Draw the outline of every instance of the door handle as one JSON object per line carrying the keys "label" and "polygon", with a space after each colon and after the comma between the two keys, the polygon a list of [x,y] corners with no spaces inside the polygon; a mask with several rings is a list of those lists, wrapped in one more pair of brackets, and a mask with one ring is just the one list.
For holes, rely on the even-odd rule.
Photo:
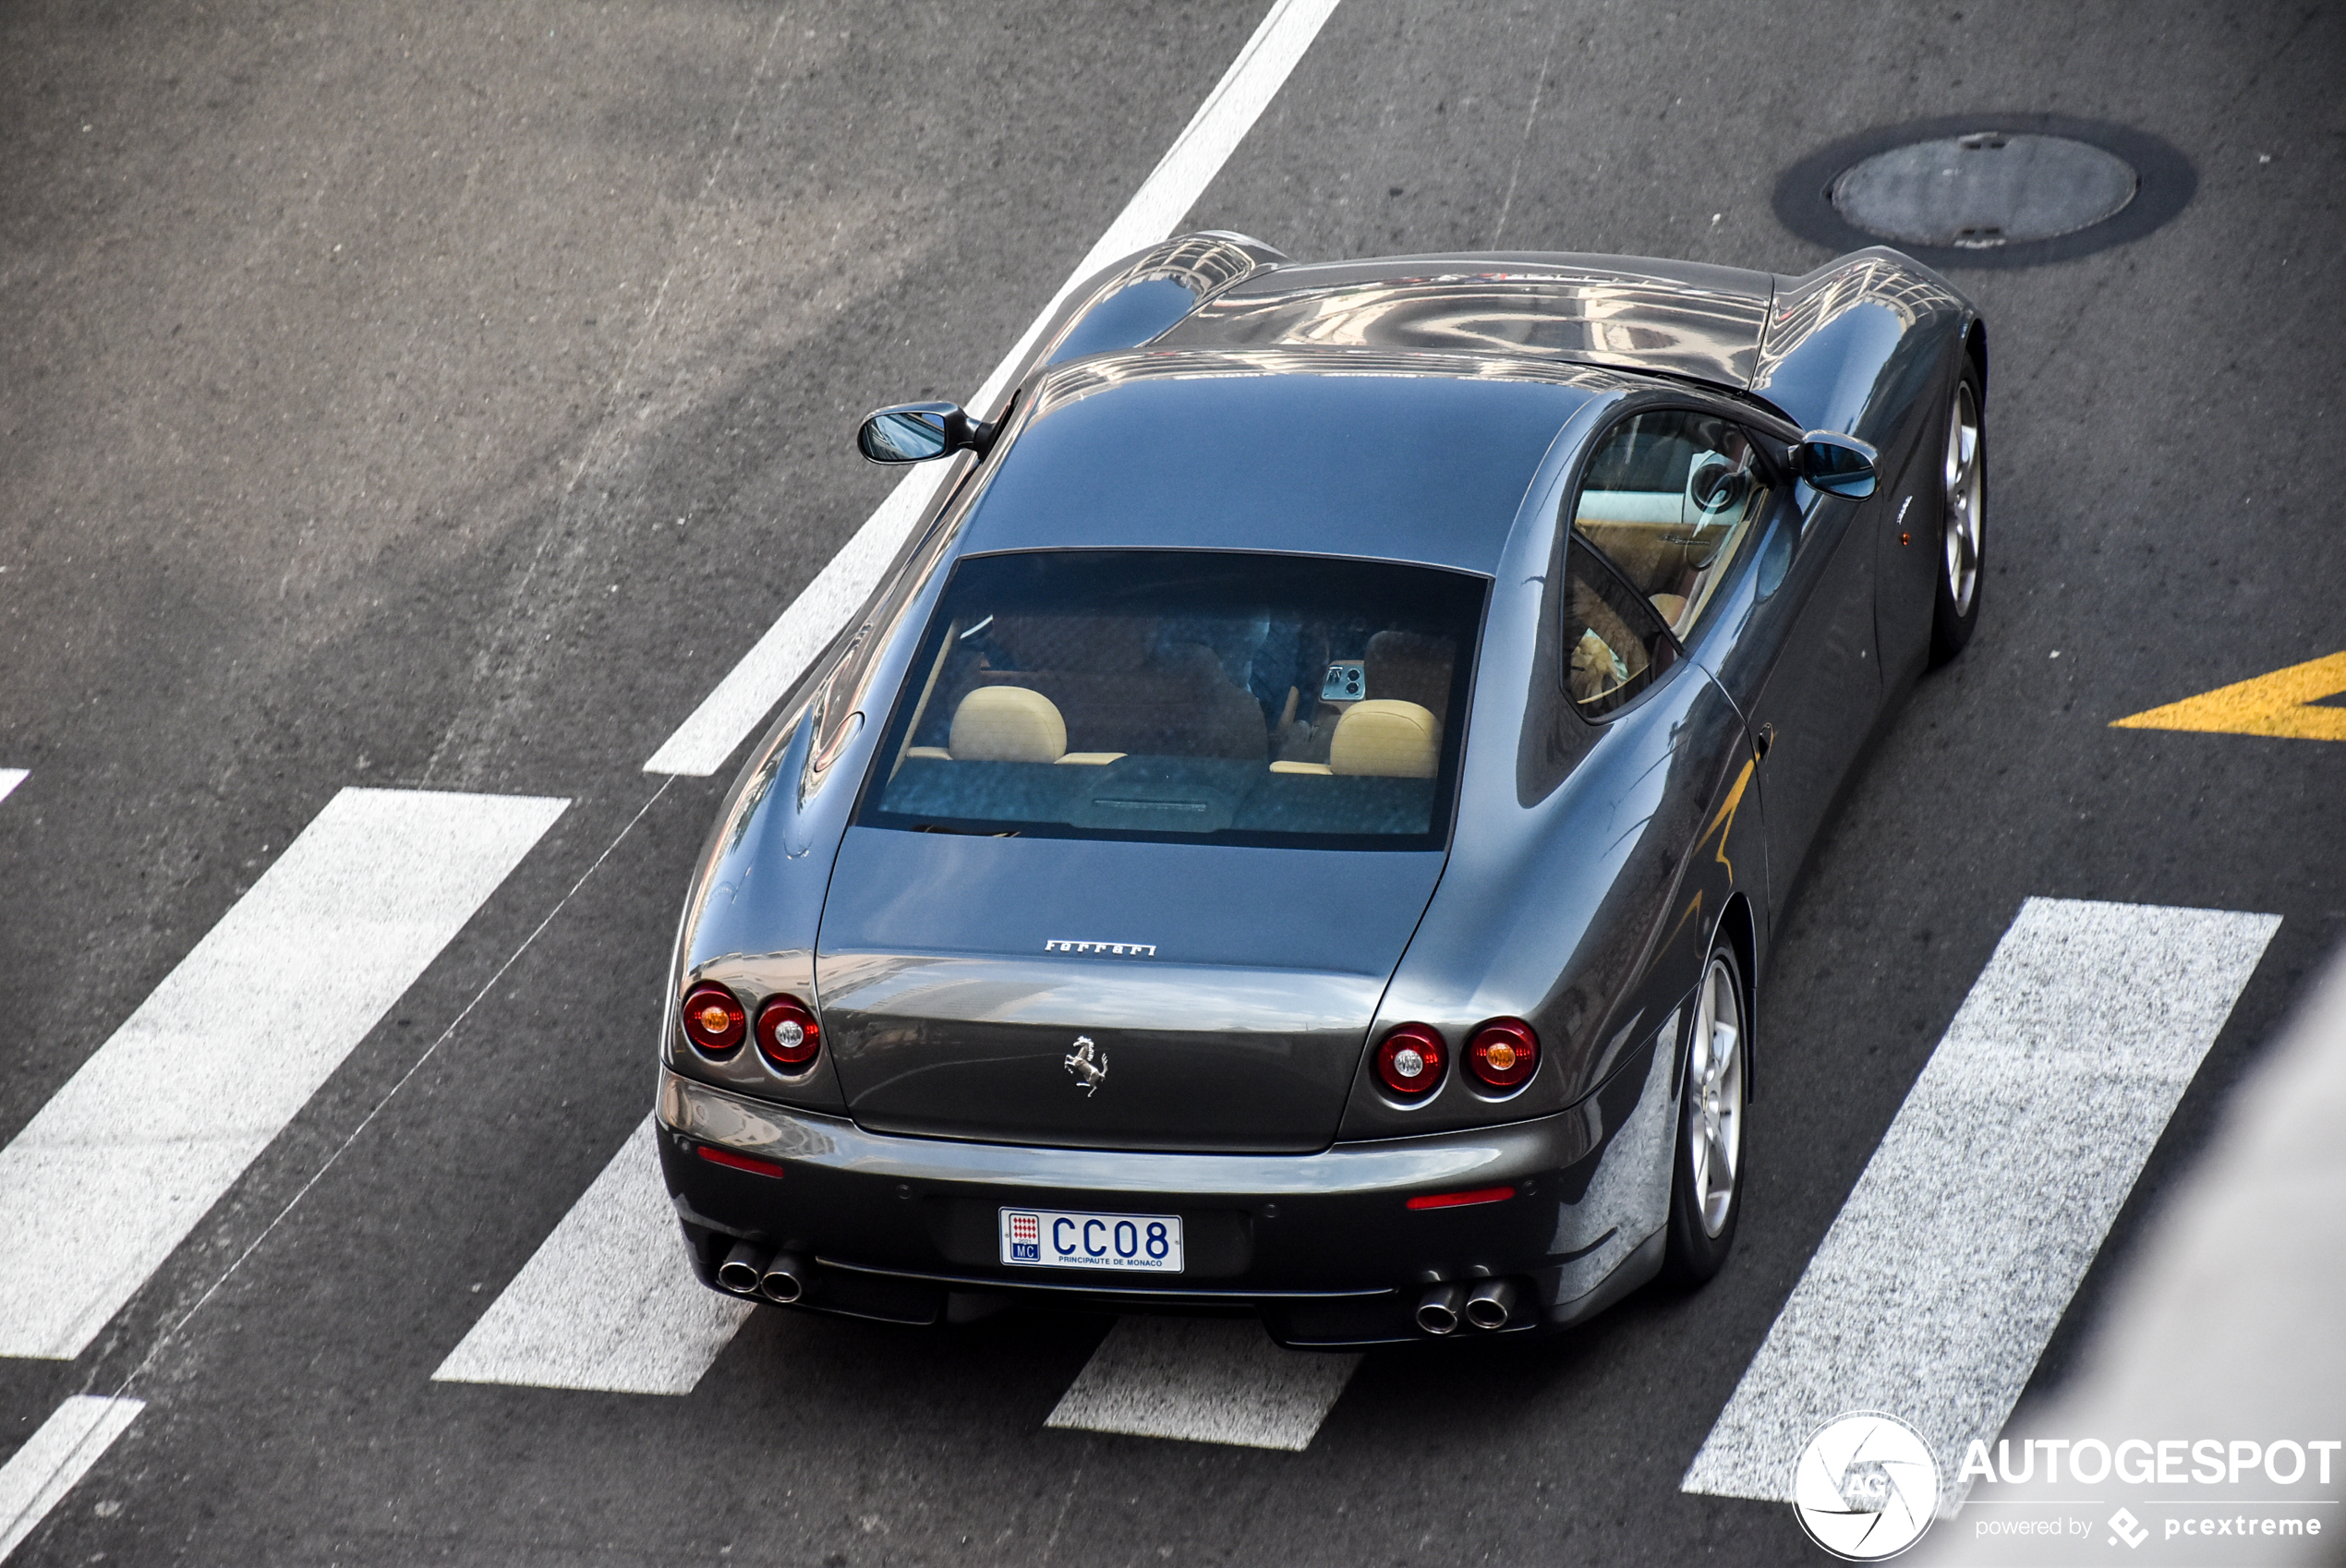
{"label": "door handle", "polygon": [[1772,746],[1774,736],[1773,724],[1762,722],[1753,736],[1753,748],[1756,761],[1764,760]]}

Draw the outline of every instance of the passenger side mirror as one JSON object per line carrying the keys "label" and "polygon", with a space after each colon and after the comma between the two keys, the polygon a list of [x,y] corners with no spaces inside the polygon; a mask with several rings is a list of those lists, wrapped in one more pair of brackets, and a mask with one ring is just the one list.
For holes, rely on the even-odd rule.
{"label": "passenger side mirror", "polygon": [[928,461],[964,449],[983,453],[991,446],[995,426],[974,420],[957,404],[938,402],[896,405],[877,411],[865,418],[858,432],[858,448],[864,457],[877,464],[894,464]]}
{"label": "passenger side mirror", "polygon": [[1878,484],[1876,449],[1862,441],[1832,431],[1810,431],[1791,449],[1791,462],[1796,476],[1817,490],[1846,499],[1863,499],[1873,495]]}

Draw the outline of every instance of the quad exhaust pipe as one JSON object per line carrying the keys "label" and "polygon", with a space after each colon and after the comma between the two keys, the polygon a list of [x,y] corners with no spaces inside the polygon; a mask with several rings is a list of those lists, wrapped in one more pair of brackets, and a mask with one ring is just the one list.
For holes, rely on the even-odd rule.
{"label": "quad exhaust pipe", "polygon": [[768,1250],[746,1240],[736,1243],[720,1264],[717,1272],[718,1282],[727,1289],[742,1295],[756,1294],[769,1256]]}
{"label": "quad exhaust pipe", "polygon": [[780,1305],[795,1302],[804,1295],[812,1272],[807,1260],[791,1252],[774,1252],[746,1239],[734,1244],[716,1271],[719,1283],[726,1289],[741,1296],[761,1296]]}
{"label": "quad exhaust pipe", "polygon": [[1457,1284],[1445,1284],[1430,1288],[1421,1298],[1416,1309],[1416,1321],[1421,1330],[1429,1335],[1446,1336],[1457,1329],[1461,1321],[1461,1308],[1466,1297],[1465,1287]]}
{"label": "quad exhaust pipe", "polygon": [[1504,1328],[1512,1318],[1518,1292],[1513,1282],[1506,1280],[1486,1280],[1469,1296],[1464,1309],[1467,1320],[1474,1328],[1486,1331],[1494,1331]]}
{"label": "quad exhaust pipe", "polygon": [[1454,1283],[1436,1285],[1426,1291],[1416,1308],[1415,1321],[1422,1333],[1436,1337],[1450,1335],[1463,1324],[1486,1332],[1504,1329],[1514,1316],[1519,1290],[1512,1280],[1483,1280],[1469,1292],[1465,1284]]}
{"label": "quad exhaust pipe", "polygon": [[806,1260],[794,1254],[783,1252],[773,1255],[762,1268],[759,1288],[765,1297],[779,1304],[788,1304],[800,1300],[812,1272]]}

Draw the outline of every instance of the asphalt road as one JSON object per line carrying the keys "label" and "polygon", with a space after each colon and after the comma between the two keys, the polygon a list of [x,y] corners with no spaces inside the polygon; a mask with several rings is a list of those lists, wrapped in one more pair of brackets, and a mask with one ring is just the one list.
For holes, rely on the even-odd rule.
{"label": "asphalt road", "polygon": [[[1728,1272],[1693,1297],[1644,1294],[1564,1340],[1371,1356],[1302,1453],[1044,1429],[1108,1321],[1022,1314],[934,1335],[761,1311],[683,1398],[434,1383],[429,1377],[646,1114],[662,972],[687,868],[726,780],[652,778],[640,765],[880,501],[889,481],[853,454],[852,418],[877,403],[971,392],[1149,172],[1261,18],[1260,6],[516,5],[487,8],[227,0],[183,9],[14,2],[0,7],[0,765],[30,774],[0,805],[0,1140],[13,1139],[345,786],[562,796],[572,807],[91,1345],[72,1360],[0,1359],[0,1454],[71,1394],[132,1387],[148,1407],[16,1553],[15,1562],[1285,1562],[1810,1561],[1786,1508],[1681,1493],[1678,1479],[1998,939],[2029,895],[2266,911],[2283,920],[2036,1373],[2054,1382],[2153,1202],[2346,927],[2346,744],[2108,728],[2110,719],[2346,648],[2334,380],[2346,289],[2346,16],[2318,5],[1452,6],[1347,0],[1191,215],[1311,258],[1492,247],[1678,256],[1799,272],[1826,258],[1772,216],[1776,175],[1825,140],[1924,115],[2023,109],[2118,122],[2165,137],[2197,170],[2193,203],[2149,236],[2058,266],[1964,274],[1992,323],[1990,568],[1978,640],[1921,687],[1847,792],[1769,974],[1747,1215]],[[252,1074],[300,1017],[250,1019]]]}

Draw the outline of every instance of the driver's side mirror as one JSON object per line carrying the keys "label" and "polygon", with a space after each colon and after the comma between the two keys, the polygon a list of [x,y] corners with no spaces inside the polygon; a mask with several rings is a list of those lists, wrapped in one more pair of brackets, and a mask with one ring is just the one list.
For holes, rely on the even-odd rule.
{"label": "driver's side mirror", "polygon": [[938,402],[896,405],[877,411],[865,418],[858,432],[858,449],[866,460],[884,464],[910,464],[938,458],[961,450],[972,450],[983,455],[992,443],[996,426],[973,419],[958,404]]}
{"label": "driver's side mirror", "polygon": [[1877,451],[1869,444],[1840,433],[1820,430],[1808,432],[1791,450],[1791,465],[1796,477],[1820,492],[1853,500],[1871,497],[1878,486]]}

